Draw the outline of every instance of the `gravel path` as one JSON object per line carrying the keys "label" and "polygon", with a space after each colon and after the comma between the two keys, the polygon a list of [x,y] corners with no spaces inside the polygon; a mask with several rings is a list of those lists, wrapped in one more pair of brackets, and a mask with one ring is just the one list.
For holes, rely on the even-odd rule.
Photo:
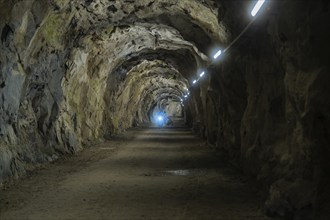
{"label": "gravel path", "polygon": [[241,180],[240,176],[223,158],[204,145],[202,141],[185,128],[145,128],[128,131],[123,137],[118,137],[99,145],[88,148],[74,156],[60,160],[37,171],[31,175],[0,191],[0,219],[38,219],[42,220],[63,219],[114,219],[131,219],[185,219],[212,220],[216,219],[229,220],[247,219],[252,220],[264,220],[260,207],[261,202],[255,189],[245,182]]}

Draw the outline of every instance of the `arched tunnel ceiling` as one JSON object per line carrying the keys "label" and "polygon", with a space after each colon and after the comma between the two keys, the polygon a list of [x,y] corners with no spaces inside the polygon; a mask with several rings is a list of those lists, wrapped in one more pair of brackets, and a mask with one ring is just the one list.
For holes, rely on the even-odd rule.
{"label": "arched tunnel ceiling", "polygon": [[[166,106],[171,101],[178,103],[202,68],[210,64],[209,49],[236,44],[223,56],[223,60],[208,68],[203,82],[191,89],[191,97],[184,102],[185,117],[189,125],[213,146],[221,148],[236,160],[240,161],[244,170],[269,186],[274,207],[278,207],[278,195],[283,195],[284,204],[294,201],[289,207],[305,213],[305,209],[323,201],[323,193],[328,191],[329,154],[325,146],[329,146],[329,80],[329,28],[324,28],[329,20],[329,1],[293,1],[289,0],[267,1],[257,17],[251,18],[250,11],[257,0],[62,0],[0,0],[0,151],[0,183],[8,179],[24,175],[31,165],[51,161],[64,154],[77,152],[85,145],[99,141],[109,134],[114,135],[140,123],[147,122],[154,108]],[[297,192],[315,191],[316,197],[308,195]],[[237,42],[231,36],[241,36]],[[290,181],[290,187],[283,183]]]}
{"label": "arched tunnel ceiling", "polygon": [[[17,32],[13,37],[15,46],[22,55],[21,65],[31,81],[27,86],[31,91],[40,80],[40,73],[48,77],[54,72],[59,72],[57,79],[61,87],[54,97],[66,116],[62,117],[72,117],[70,111],[75,112],[90,128],[90,133],[102,133],[106,129],[124,129],[131,126],[134,119],[138,114],[140,120],[145,120],[144,116],[153,105],[169,97],[173,97],[178,100],[183,96],[199,69],[209,64],[208,51],[215,43],[226,44],[230,37],[229,33],[223,22],[218,20],[218,11],[221,5],[211,0],[200,1],[196,0],[144,0],[132,1],[86,0],[51,0],[47,2],[33,1],[11,2],[16,14],[22,14],[21,20],[16,19],[12,26],[16,25]],[[51,73],[39,68],[41,63],[48,63],[53,69]],[[99,123],[99,129],[91,129]],[[65,73],[61,79],[61,69]],[[55,65],[56,58],[60,62]],[[122,123],[116,122],[122,120],[126,121]],[[50,67],[44,65],[45,70]]]}
{"label": "arched tunnel ceiling", "polygon": [[[71,59],[75,65],[69,64],[69,73],[73,77],[68,80],[74,83],[76,80],[90,83],[90,78],[96,79],[94,85],[98,84],[97,93],[103,94],[105,103],[111,103],[104,109],[109,109],[108,113],[110,118],[121,117],[122,108],[133,103],[140,103],[140,106],[152,106],[154,102],[158,102],[163,95],[167,97],[175,95],[178,100],[184,93],[199,68],[208,65],[210,61],[206,54],[208,49],[216,42],[225,43],[228,39],[228,34],[222,22],[218,20],[218,13],[214,2],[210,1],[201,2],[197,1],[121,1],[105,1],[95,0],[80,4],[73,0],[68,4],[58,4],[60,12],[70,14],[65,16],[71,19],[68,25],[69,42],[75,49],[70,52]],[[87,75],[85,79],[73,71],[81,61],[88,64],[83,68],[87,68]],[[137,73],[136,84],[126,83],[132,70]],[[176,70],[180,77],[174,77],[170,80],[163,77],[169,74],[171,68]],[[158,71],[145,79],[146,68],[150,70],[158,65]],[[135,96],[123,98],[122,93],[127,93],[133,88]],[[154,66],[141,66],[146,60],[152,62],[156,60],[161,62],[154,62]],[[66,87],[69,91],[78,86],[71,86],[69,82]],[[128,114],[136,115],[133,108]],[[152,89],[162,93],[150,93]],[[151,94],[154,98],[145,98]],[[162,65],[169,67],[161,69]],[[136,68],[145,68],[141,70]]]}
{"label": "arched tunnel ceiling", "polygon": [[[108,26],[109,23],[114,25],[127,24],[134,24],[138,22],[169,25],[180,31],[182,36],[192,36],[191,32],[196,36],[205,36],[205,41],[215,40],[225,42],[227,41],[227,33],[223,24],[218,22],[218,12],[216,3],[212,1],[201,1],[193,0],[187,1],[165,0],[161,0],[117,1],[95,0],[93,1],[88,1],[84,4],[76,4],[73,10],[78,19],[78,25],[85,26],[85,28],[94,27],[98,24],[100,26]],[[194,43],[200,44],[202,42],[199,41]]]}

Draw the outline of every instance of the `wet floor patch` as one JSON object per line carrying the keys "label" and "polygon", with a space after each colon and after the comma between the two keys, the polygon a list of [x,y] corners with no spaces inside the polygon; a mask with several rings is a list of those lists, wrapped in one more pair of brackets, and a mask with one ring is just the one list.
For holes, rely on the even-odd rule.
{"label": "wet floor patch", "polygon": [[204,169],[179,169],[177,170],[169,170],[161,171],[150,173],[146,173],[141,175],[144,176],[154,176],[152,177],[159,176],[198,176],[205,175],[210,172],[210,170]]}
{"label": "wet floor patch", "polygon": [[218,169],[198,169],[194,168],[196,169],[187,169],[167,170],[166,170],[141,174],[140,175],[140,176],[151,177],[168,177],[172,176],[191,177],[200,177],[205,176],[214,177],[218,179],[219,181],[228,183],[235,182],[235,183],[242,182],[240,183],[245,182],[240,179],[240,178],[230,175],[228,175],[222,172]]}
{"label": "wet floor patch", "polygon": [[102,150],[115,150],[117,148],[113,147],[102,147],[98,149]]}
{"label": "wet floor patch", "polygon": [[99,147],[97,148],[93,148],[88,151],[94,152],[101,151],[115,151],[116,149],[116,147]]}

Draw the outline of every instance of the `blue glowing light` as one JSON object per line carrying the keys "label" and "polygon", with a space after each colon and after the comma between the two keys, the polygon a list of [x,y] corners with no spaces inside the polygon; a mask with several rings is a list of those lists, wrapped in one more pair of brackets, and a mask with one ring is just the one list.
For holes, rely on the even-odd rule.
{"label": "blue glowing light", "polygon": [[156,113],[155,113],[152,119],[152,121],[156,126],[161,127],[166,126],[167,122],[168,122],[168,118],[165,111],[161,111]]}

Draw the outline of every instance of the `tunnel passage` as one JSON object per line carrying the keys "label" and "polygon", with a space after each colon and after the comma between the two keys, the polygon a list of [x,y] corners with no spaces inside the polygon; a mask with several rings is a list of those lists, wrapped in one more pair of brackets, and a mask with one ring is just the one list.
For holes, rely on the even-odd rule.
{"label": "tunnel passage", "polygon": [[[249,13],[256,1],[202,0],[141,0],[137,1],[77,0],[22,1],[14,0],[0,0],[0,29],[1,33],[0,54],[0,182],[24,176],[31,167],[58,159],[62,155],[75,153],[85,146],[101,141],[106,137],[121,133],[129,128],[150,122],[154,112],[163,111],[184,117],[186,123],[212,147],[223,150],[250,177],[257,180],[265,192],[265,210],[269,215],[287,218],[302,215],[306,210],[313,213],[315,220],[326,216],[330,201],[328,195],[330,181],[329,166],[329,127],[330,123],[329,80],[329,4],[320,0],[303,3],[289,0],[277,1],[268,0],[258,16],[240,39],[215,64],[212,57],[217,48],[226,48],[252,19]],[[202,71],[207,72],[197,84],[192,84]]]}

